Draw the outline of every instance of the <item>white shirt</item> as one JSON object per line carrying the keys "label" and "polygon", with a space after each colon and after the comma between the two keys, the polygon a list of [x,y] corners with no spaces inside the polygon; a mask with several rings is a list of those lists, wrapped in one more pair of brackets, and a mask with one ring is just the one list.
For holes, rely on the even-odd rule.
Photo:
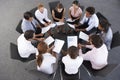
{"label": "white shirt", "polygon": [[[99,24],[99,20],[96,14],[93,14],[90,18],[90,19],[88,23],[89,26],[86,28],[86,31],[88,31],[95,27],[97,28]],[[86,13],[83,18],[80,22],[82,24],[83,24],[89,19],[86,17]]]}
{"label": "white shirt", "polygon": [[99,48],[95,48],[95,47],[90,51],[89,51],[86,53],[81,55],[85,61],[86,60],[87,60],[91,62],[93,70],[94,69],[100,69],[104,67],[109,63],[107,62],[108,56],[108,52],[107,48],[105,44],[104,44]]}
{"label": "white shirt", "polygon": [[52,55],[49,53],[45,53],[41,56],[43,56],[43,60],[40,66],[41,67],[37,66],[37,70],[40,71],[44,72],[48,74],[52,74],[54,72],[53,65],[55,62],[56,64],[56,58]]}
{"label": "white shirt", "polygon": [[79,56],[75,59],[70,59],[72,58],[68,55],[64,56],[62,59],[63,64],[64,62],[65,68],[65,72],[68,74],[76,74],[78,72],[79,68],[81,65],[83,61],[83,58],[80,56]]}
{"label": "white shirt", "polygon": [[42,13],[38,10],[35,11],[35,17],[43,24],[44,24],[46,23],[42,20],[44,19],[48,21],[48,22],[52,22],[51,21],[48,17],[48,12],[46,8],[45,7],[43,13]]}
{"label": "white shirt", "polygon": [[24,34],[22,34],[18,37],[17,42],[19,55],[23,58],[28,58],[31,54],[35,54],[36,53],[36,49],[31,43],[31,41],[26,40],[24,36]]}

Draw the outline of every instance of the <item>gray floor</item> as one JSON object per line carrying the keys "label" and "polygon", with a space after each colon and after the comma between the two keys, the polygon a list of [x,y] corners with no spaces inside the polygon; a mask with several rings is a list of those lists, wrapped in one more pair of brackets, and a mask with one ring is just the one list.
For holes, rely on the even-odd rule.
{"label": "gray floor", "polygon": [[[0,28],[1,26],[0,33],[0,37],[1,35],[0,42],[0,76],[0,80],[43,80],[47,79],[43,76],[41,74],[40,76],[32,74],[29,72],[25,70],[26,65],[27,63],[16,60],[11,59],[10,50],[10,42],[15,43],[16,45],[16,41],[19,35],[20,35],[15,29],[19,22],[22,18],[24,12],[30,10],[34,8],[38,5],[38,3],[42,2],[45,6],[45,7],[49,9],[48,4],[48,2],[54,1],[56,0],[0,0]],[[80,0],[81,5],[84,5],[85,7],[90,6],[94,6],[96,9],[96,11],[100,11],[105,16],[106,16],[112,25],[111,27],[112,27],[113,32],[119,31],[120,33],[120,15],[120,1],[118,0]],[[120,50],[119,52],[120,46],[114,48],[110,51],[110,55],[109,59],[110,63],[116,63],[120,64]],[[97,76],[95,78],[96,80],[100,79],[98,80],[120,80],[120,73],[119,71],[120,67],[118,66],[112,73],[105,77],[101,77]],[[73,0],[61,0],[61,1],[68,11],[68,8],[71,4]],[[51,14],[49,14],[50,19],[51,18]],[[66,13],[66,16],[68,16],[68,13]],[[116,42],[119,43],[120,43],[120,42]]]}

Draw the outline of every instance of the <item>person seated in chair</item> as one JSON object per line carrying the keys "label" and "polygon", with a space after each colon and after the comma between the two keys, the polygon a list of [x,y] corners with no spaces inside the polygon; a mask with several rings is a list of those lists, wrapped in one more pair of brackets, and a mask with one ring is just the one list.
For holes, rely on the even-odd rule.
{"label": "person seated in chair", "polygon": [[82,14],[82,9],[78,6],[80,6],[78,1],[76,0],[74,1],[73,1],[72,5],[69,9],[69,16],[71,21],[70,22],[68,18],[67,22],[74,25],[76,24],[77,25],[78,24]]}
{"label": "person seated in chair", "polygon": [[[19,55],[23,58],[28,58],[31,54],[35,54],[36,52],[36,48],[32,45],[31,41],[35,38],[35,34],[33,30],[28,30],[26,31],[18,37],[17,42]],[[37,40],[41,41],[44,40],[42,39],[44,38],[41,38]]]}
{"label": "person seated in chair", "polygon": [[[108,51],[106,46],[103,42],[100,36],[98,35],[93,35],[91,36],[90,37],[89,41],[91,45],[82,45],[84,47],[90,48],[92,50],[90,50],[84,54],[81,54],[81,56],[82,56],[84,60],[89,61],[90,61],[91,64],[93,69],[98,70],[99,70],[105,67],[108,63],[107,59],[108,61]],[[80,45],[81,47],[81,43]]]}
{"label": "person seated in chair", "polygon": [[[73,77],[70,77],[70,80],[73,80],[74,77],[73,76],[78,75],[79,69],[83,62],[83,58],[81,57],[81,55],[79,55],[81,53],[81,49],[80,49],[74,46],[69,47],[67,51],[67,55],[62,58],[62,62],[64,66],[64,70],[63,70],[68,75]],[[72,78],[72,79],[71,79]],[[69,80],[69,79],[68,79]]]}
{"label": "person seated in chair", "polygon": [[[64,23],[64,21],[65,9],[61,3],[58,3],[55,9],[52,10],[52,16],[55,23],[56,21],[57,27],[57,32],[61,31],[60,30],[64,33],[65,33],[64,28],[64,26],[62,26]],[[60,24],[57,24],[57,22],[60,22]]]}
{"label": "person seated in chair", "polygon": [[34,19],[32,13],[28,11],[24,13],[24,19],[22,21],[21,28],[23,32],[26,32],[28,30],[32,30],[37,34],[34,36],[38,37],[42,37],[43,35],[41,32],[41,27],[38,22]]}
{"label": "person seated in chair", "polygon": [[46,27],[52,23],[50,19],[48,17],[48,12],[46,8],[45,8],[43,4],[39,4],[38,8],[35,12],[35,16],[41,24],[43,26],[41,27]]}
{"label": "person seated in chair", "polygon": [[76,27],[76,31],[83,31],[87,33],[88,35],[93,33],[96,32],[99,24],[99,21],[97,15],[95,13],[95,8],[93,7],[88,7],[87,6],[86,11],[83,18],[80,22],[80,24],[75,26]]}
{"label": "person seated in chair", "polygon": [[105,20],[102,22],[100,23],[102,24],[99,24],[98,30],[100,30],[99,34],[98,32],[97,34],[101,36],[102,39],[106,45],[108,50],[112,49],[111,48],[111,46],[113,35],[112,30],[109,23]]}
{"label": "person seated in chair", "polygon": [[58,3],[55,9],[52,10],[52,16],[54,21],[57,22],[64,22],[65,9],[61,3]]}
{"label": "person seated in chair", "polygon": [[36,58],[37,62],[37,70],[45,73],[50,74],[54,73],[56,69],[56,64],[55,66],[56,60],[56,53],[52,52],[52,49],[55,47],[53,46],[49,48],[47,44],[44,42],[40,42],[37,47],[38,51],[36,52],[37,54]]}

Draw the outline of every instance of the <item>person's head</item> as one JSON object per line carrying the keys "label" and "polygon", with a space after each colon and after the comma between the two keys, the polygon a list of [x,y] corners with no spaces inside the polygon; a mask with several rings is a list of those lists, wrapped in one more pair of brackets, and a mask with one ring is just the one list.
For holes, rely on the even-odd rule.
{"label": "person's head", "polygon": [[28,11],[24,13],[24,19],[29,20],[27,21],[32,21],[33,19],[33,14],[30,12]]}
{"label": "person's head", "polygon": [[99,35],[94,35],[90,36],[89,40],[92,45],[94,45],[94,47],[99,48],[103,45],[103,41]]}
{"label": "person's head", "polygon": [[43,54],[47,52],[48,46],[46,43],[41,41],[38,45],[37,48],[39,52],[39,54]]}
{"label": "person's head", "polygon": [[95,8],[93,7],[87,7],[86,10],[86,17],[91,17],[95,12]]}
{"label": "person's head", "polygon": [[56,7],[56,9],[59,11],[57,12],[61,12],[63,8],[63,7],[62,3],[58,3]]}
{"label": "person's head", "polygon": [[72,5],[74,8],[78,8],[79,6],[79,2],[76,0],[74,1],[73,1]]}
{"label": "person's head", "polygon": [[27,30],[24,34],[24,36],[26,40],[30,40],[34,38],[35,34],[33,30]]}
{"label": "person's head", "polygon": [[38,7],[39,10],[42,14],[44,11],[44,5],[40,3]]}
{"label": "person's head", "polygon": [[110,25],[108,21],[104,19],[103,21],[102,19],[102,23],[101,21],[98,27],[98,29],[106,33],[107,33],[108,30]]}
{"label": "person's head", "polygon": [[68,48],[67,52],[72,59],[75,59],[78,55],[79,57],[79,49],[77,47],[73,46],[72,46]]}

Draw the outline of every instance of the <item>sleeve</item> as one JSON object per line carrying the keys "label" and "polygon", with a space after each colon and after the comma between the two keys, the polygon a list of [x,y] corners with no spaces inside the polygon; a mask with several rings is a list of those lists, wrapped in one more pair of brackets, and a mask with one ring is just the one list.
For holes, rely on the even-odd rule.
{"label": "sleeve", "polygon": [[46,24],[45,23],[42,18],[41,15],[40,15],[38,10],[36,10],[35,15],[35,16],[42,24]]}
{"label": "sleeve", "polygon": [[46,8],[45,7],[45,12],[44,16],[45,14],[45,18],[48,22],[52,22],[51,21],[48,17],[48,12]]}
{"label": "sleeve", "polygon": [[93,50],[90,51],[89,51],[86,53],[81,55],[85,61],[86,60],[91,61],[92,53],[93,55]]}
{"label": "sleeve", "polygon": [[88,45],[84,46],[91,49],[95,47],[92,45]]}
{"label": "sleeve", "polygon": [[83,18],[80,22],[82,25],[84,23],[86,18],[86,13]]}
{"label": "sleeve", "polygon": [[93,20],[92,23],[90,23],[88,27],[87,26],[86,31],[88,31],[92,29],[94,26],[95,28],[95,24]]}

